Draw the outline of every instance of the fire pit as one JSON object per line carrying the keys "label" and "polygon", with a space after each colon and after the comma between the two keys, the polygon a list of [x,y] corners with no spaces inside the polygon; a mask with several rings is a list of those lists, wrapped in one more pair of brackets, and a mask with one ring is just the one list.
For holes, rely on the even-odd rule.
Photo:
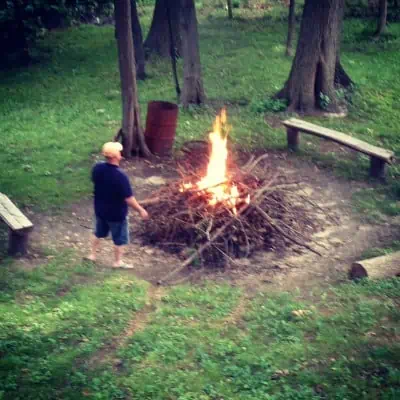
{"label": "fire pit", "polygon": [[293,243],[320,254],[307,243],[315,228],[313,221],[299,200],[298,183],[290,181],[284,176],[272,171],[263,171],[261,178],[254,173],[258,164],[268,156],[264,155],[257,158],[252,157],[241,167],[234,165],[228,169],[228,152],[227,143],[229,132],[224,108],[216,118],[213,129],[209,136],[209,153],[207,166],[203,166],[204,172],[187,168],[197,155],[195,150],[186,153],[186,166],[181,169],[182,179],[164,186],[148,200],[144,202],[152,216],[151,220],[141,225],[139,235],[145,244],[157,246],[167,251],[178,253],[184,257],[184,261],[164,278],[168,280],[180,271],[195,262],[208,267],[223,266],[237,258],[248,257],[257,250],[272,250],[281,251]]}

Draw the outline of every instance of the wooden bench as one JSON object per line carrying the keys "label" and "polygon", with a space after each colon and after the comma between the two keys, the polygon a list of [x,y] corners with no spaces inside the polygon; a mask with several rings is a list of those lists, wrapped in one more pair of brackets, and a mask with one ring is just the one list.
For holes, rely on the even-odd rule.
{"label": "wooden bench", "polygon": [[33,228],[33,224],[14,204],[6,195],[0,193],[0,218],[9,226],[9,239],[8,254],[10,255],[25,254],[27,250],[28,237],[30,232]]}
{"label": "wooden bench", "polygon": [[329,129],[307,122],[298,119],[292,118],[283,122],[283,123],[287,130],[287,138],[289,150],[298,151],[299,141],[299,132],[303,132],[327,139],[353,149],[370,156],[370,176],[376,178],[383,178],[385,173],[385,167],[386,163],[391,164],[394,159],[394,152],[369,144],[361,140],[352,137],[346,134]]}

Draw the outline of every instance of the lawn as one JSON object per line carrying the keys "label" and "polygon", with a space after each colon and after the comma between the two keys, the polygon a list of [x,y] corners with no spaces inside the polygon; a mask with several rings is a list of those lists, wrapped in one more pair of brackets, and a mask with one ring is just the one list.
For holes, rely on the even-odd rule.
{"label": "lawn", "polygon": [[[49,262],[30,271],[23,271],[16,265],[3,265],[0,271],[0,399],[104,399],[201,400],[232,399],[245,400],[377,399],[396,400],[400,394],[399,296],[400,282],[396,279],[374,283],[346,284],[339,287],[303,293],[281,293],[266,291],[250,297],[237,288],[209,283],[198,287],[185,286],[163,289],[158,297],[152,296],[149,285],[134,279],[131,274],[103,271],[81,263],[70,253],[50,256]],[[127,334],[127,326],[133,326],[136,332]],[[140,315],[146,310],[145,324]]]}
{"label": "lawn", "polygon": [[[58,254],[49,252],[41,265],[26,270],[19,261],[3,259],[0,271],[0,399],[140,399],[209,400],[396,399],[400,397],[399,280],[346,284],[312,292],[280,293],[267,291],[251,295],[228,285],[208,283],[203,285],[156,289],[128,273],[103,270],[81,262],[72,250]],[[62,211],[63,206],[91,196],[90,168],[103,143],[111,139],[119,127],[121,114],[119,75],[113,27],[87,25],[51,32],[41,44],[41,62],[26,68],[0,73],[0,130],[2,134],[0,189],[22,207],[38,211]],[[290,71],[291,59],[284,56],[286,23],[275,9],[250,12],[235,10],[236,19],[229,21],[224,10],[199,7],[201,53],[205,88],[209,101],[205,107],[180,110],[176,148],[186,140],[204,138],[219,108],[227,104],[229,122],[232,126],[232,140],[243,147],[285,150],[286,138],[283,128],[271,128],[264,117],[288,118],[284,112],[273,112],[272,95],[281,88]],[[372,23],[348,19],[344,27],[342,61],[356,85],[349,104],[349,115],[345,118],[307,119],[351,134],[370,143],[392,149],[400,156],[400,127],[398,95],[400,91],[400,24],[391,23],[389,34],[376,42],[369,39]],[[398,163],[388,169],[388,182],[384,185],[374,182],[354,200],[355,207],[371,216],[400,214],[400,167]],[[367,180],[368,158],[345,158],[320,151],[320,141],[311,139],[299,155],[346,178],[350,182]],[[148,80],[138,83],[142,120],[145,121],[147,101],[158,99],[176,101],[169,60],[153,59],[147,64]],[[151,8],[143,7],[141,19],[146,33],[152,16]],[[371,249],[370,255],[385,252],[390,249]],[[134,334],[128,334],[130,325],[134,327]]]}
{"label": "lawn", "polygon": [[[65,31],[52,32],[42,44],[41,62],[28,68],[0,73],[0,127],[2,134],[3,150],[0,155],[0,164],[8,166],[0,171],[1,189],[20,205],[42,209],[55,208],[89,195],[91,190],[88,171],[103,142],[111,139],[119,127],[121,114],[119,77],[113,27],[81,26]],[[268,12],[254,13],[229,21],[224,11],[218,9],[210,13],[200,9],[199,14],[204,83],[209,102],[206,107],[180,111],[176,147],[186,140],[204,137],[220,107],[227,104],[229,120],[233,128],[231,139],[245,147],[285,148],[285,130],[270,127],[265,121],[264,110],[268,116],[272,107],[270,98],[283,84],[289,73],[291,62],[284,54],[286,24],[280,19],[273,18]],[[348,20],[344,26],[342,62],[356,84],[347,118],[314,120],[322,125],[350,133],[370,143],[392,149],[399,155],[400,149],[400,125],[397,95],[400,91],[398,76],[400,71],[400,24],[390,24],[390,34],[377,41],[368,40],[370,25],[359,20]],[[149,79],[138,84],[143,123],[145,120],[148,101],[157,99],[176,101],[169,60],[152,59],[147,66]],[[322,168],[328,168],[351,179],[367,179],[368,157],[340,160],[334,153],[324,154],[318,152],[318,140],[314,139],[311,146],[303,147],[303,156],[314,159]],[[400,168],[398,164],[388,170],[388,186],[379,186],[368,194],[368,201],[362,199],[357,203],[370,210],[379,207],[391,215],[399,214],[399,182]],[[144,8],[145,12],[141,19],[146,33],[152,14],[150,8]],[[281,120],[289,116],[282,113],[276,113]],[[181,67],[178,74],[182,78]]]}

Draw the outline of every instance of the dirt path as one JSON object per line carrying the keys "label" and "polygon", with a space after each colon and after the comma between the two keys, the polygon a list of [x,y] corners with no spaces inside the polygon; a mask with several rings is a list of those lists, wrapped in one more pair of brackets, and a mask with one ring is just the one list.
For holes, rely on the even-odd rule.
{"label": "dirt path", "polygon": [[103,347],[92,356],[88,362],[89,367],[94,367],[100,364],[109,364],[114,366],[117,370],[120,366],[121,362],[116,356],[117,350],[121,347],[132,337],[138,332],[144,330],[151,314],[155,312],[165,292],[164,288],[151,286],[150,284],[146,297],[146,304],[141,310],[137,312],[127,326],[124,332],[123,332],[117,337],[111,339],[110,344]]}
{"label": "dirt path", "polygon": [[[271,152],[261,168],[268,169],[272,168],[287,176],[294,176],[301,181],[300,193],[310,199],[309,209],[323,229],[316,233],[314,239],[319,245],[321,257],[295,246],[284,254],[266,253],[258,253],[251,258],[237,261],[237,265],[222,271],[209,273],[206,277],[218,280],[229,280],[251,291],[256,291],[267,285],[282,290],[291,290],[297,287],[309,287],[316,284],[333,283],[346,279],[346,273],[351,262],[359,258],[362,252],[372,247],[381,246],[399,237],[399,221],[388,221],[377,224],[370,224],[352,212],[351,199],[354,192],[368,186],[366,182],[351,182],[338,179],[327,171],[318,169],[316,165],[284,152]],[[56,250],[67,248],[73,248],[82,256],[88,252],[92,229],[92,201],[83,201],[69,207],[60,215],[30,215],[35,224],[35,229],[32,235],[32,254],[40,254],[40,248],[52,248]],[[134,265],[133,274],[154,284],[181,262],[177,257],[153,247],[143,246],[136,240],[133,234],[132,242],[127,250],[125,260]],[[153,165],[141,159],[135,159],[121,165],[130,177],[139,199],[147,198],[164,183],[177,178],[177,174],[171,164]],[[110,240],[106,240],[99,253],[99,266],[109,267],[112,262],[112,244]],[[131,215],[130,222],[133,233],[138,222],[136,215]]]}

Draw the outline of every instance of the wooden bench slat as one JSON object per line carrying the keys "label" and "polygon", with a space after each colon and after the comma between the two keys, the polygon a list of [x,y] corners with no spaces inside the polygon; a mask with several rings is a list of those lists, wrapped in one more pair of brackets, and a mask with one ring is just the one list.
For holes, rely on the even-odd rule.
{"label": "wooden bench slat", "polygon": [[394,152],[372,145],[343,133],[316,125],[305,121],[299,120],[295,118],[292,118],[283,122],[286,127],[296,129],[321,137],[328,139],[335,142],[352,148],[370,156],[376,157],[384,160],[389,164],[393,162]]}
{"label": "wooden bench slat", "polygon": [[32,222],[17,208],[7,196],[0,192],[0,216],[6,223],[11,229],[15,231],[25,229],[32,228],[33,226]]}

